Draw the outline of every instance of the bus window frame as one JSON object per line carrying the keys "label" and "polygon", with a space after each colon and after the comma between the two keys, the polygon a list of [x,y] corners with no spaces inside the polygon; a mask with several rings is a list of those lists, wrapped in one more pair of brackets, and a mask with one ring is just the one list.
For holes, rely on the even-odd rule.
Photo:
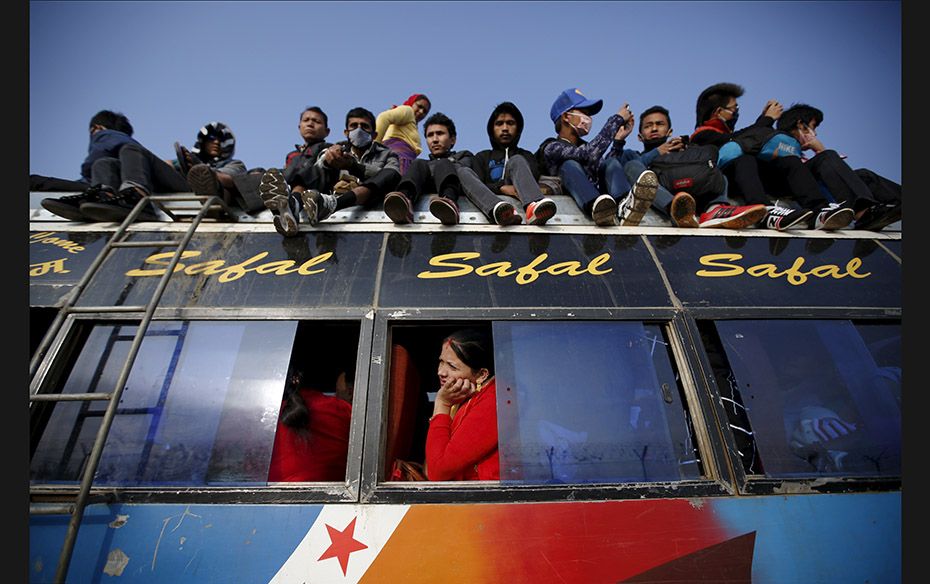
{"label": "bus window frame", "polygon": [[[372,355],[372,362],[363,469],[361,503],[409,504],[450,502],[548,502],[590,500],[727,496],[735,494],[735,487],[730,473],[721,456],[723,443],[713,430],[717,421],[707,416],[711,409],[708,393],[693,386],[694,372],[687,340],[682,335],[682,314],[680,310],[660,308],[612,310],[596,309],[574,310],[554,309],[425,309],[414,312],[398,311],[376,313],[373,346],[382,349],[383,353]],[[499,320],[592,321],[639,321],[660,326],[672,341],[670,349],[673,367],[678,371],[683,389],[683,405],[687,406],[704,472],[704,477],[690,480],[641,483],[580,483],[563,485],[503,484],[495,481],[441,482],[390,482],[381,476],[385,456],[388,394],[391,363],[392,332],[395,326],[453,326],[480,323],[489,325]]]}
{"label": "bus window frame", "polygon": [[[268,504],[305,503],[355,503],[359,502],[365,424],[369,389],[369,368],[373,334],[373,319],[354,310],[261,311],[247,310],[186,309],[157,311],[153,321],[270,321],[279,320],[326,323],[352,322],[359,324],[359,337],[356,356],[356,375],[345,481],[340,483],[268,483],[258,486],[199,486],[195,487],[145,486],[120,487],[95,486],[91,489],[90,502],[119,501],[129,503],[187,503],[196,504],[219,503]],[[71,366],[64,361],[76,358],[83,346],[79,338],[98,324],[113,324],[121,322],[137,326],[141,313],[106,314],[92,313],[69,314],[46,354],[30,388],[30,394],[51,392],[57,384],[64,383]],[[80,484],[69,485],[36,483],[29,485],[33,494],[45,500],[74,500]],[[33,401],[30,405],[30,421],[34,419],[35,409],[40,403]]]}
{"label": "bus window frame", "polygon": [[812,309],[801,314],[788,309],[764,309],[748,310],[720,309],[691,310],[684,318],[684,323],[693,344],[701,349],[697,352],[700,379],[699,384],[705,386],[713,397],[710,406],[717,421],[716,431],[722,439],[739,494],[748,495],[779,495],[825,493],[852,493],[901,490],[901,478],[865,476],[824,476],[776,478],[747,474],[737,453],[737,446],[713,371],[702,341],[697,321],[706,321],[710,324],[722,320],[752,320],[756,319],[777,320],[848,320],[854,322],[879,322],[901,324],[900,310],[831,308]]}

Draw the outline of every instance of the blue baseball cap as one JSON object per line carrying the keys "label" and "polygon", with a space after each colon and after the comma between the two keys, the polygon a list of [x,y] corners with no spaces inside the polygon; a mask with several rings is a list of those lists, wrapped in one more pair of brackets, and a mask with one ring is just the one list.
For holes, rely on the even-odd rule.
{"label": "blue baseball cap", "polygon": [[555,100],[550,110],[550,118],[554,122],[564,113],[573,109],[585,109],[590,110],[590,114],[593,115],[599,112],[603,105],[603,100],[593,100],[587,99],[578,88],[570,88],[563,91]]}

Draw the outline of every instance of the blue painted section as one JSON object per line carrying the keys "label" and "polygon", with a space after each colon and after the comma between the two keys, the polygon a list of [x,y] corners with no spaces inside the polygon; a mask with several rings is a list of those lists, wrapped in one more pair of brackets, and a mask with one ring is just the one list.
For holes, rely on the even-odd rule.
{"label": "blue painted section", "polygon": [[807,584],[863,583],[876,584],[901,582],[901,493],[773,496],[713,500],[713,510],[735,535],[756,531],[752,578],[753,584],[800,582]]}
{"label": "blue painted section", "polygon": [[[68,575],[68,582],[94,584],[100,582],[227,584],[231,582],[267,583],[283,564],[305,535],[321,511],[322,505],[161,505],[94,505],[87,507],[84,520],[80,528]],[[68,516],[33,516],[30,525],[30,583],[52,583],[67,526]],[[117,548],[130,558],[119,578],[104,573],[108,555]],[[125,524],[117,529],[109,526],[120,515],[128,516]]]}

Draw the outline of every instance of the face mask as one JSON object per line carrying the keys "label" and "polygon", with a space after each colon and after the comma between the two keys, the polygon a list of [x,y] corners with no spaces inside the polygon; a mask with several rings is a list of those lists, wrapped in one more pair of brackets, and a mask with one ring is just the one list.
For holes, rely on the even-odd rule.
{"label": "face mask", "polygon": [[725,123],[732,132],[735,128],[736,124],[739,117],[739,112],[736,112],[732,114],[731,119],[725,122]]}
{"label": "face mask", "polygon": [[591,128],[592,122],[592,118],[584,114],[572,114],[579,118],[579,122],[578,127],[570,123],[568,124],[575,130],[579,137],[582,137],[588,134]]}
{"label": "face mask", "polygon": [[649,139],[643,141],[645,151],[649,151],[654,149],[660,146],[666,142],[669,138],[658,137],[660,138]]}
{"label": "face mask", "polygon": [[366,148],[372,141],[372,135],[359,126],[349,132],[348,138],[350,143],[357,148]]}

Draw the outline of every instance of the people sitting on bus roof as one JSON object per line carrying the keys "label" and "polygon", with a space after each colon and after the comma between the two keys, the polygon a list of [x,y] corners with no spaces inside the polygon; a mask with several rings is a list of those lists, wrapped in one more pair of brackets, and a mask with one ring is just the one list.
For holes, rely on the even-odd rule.
{"label": "people sitting on bus roof", "polygon": [[213,121],[206,124],[198,130],[193,147],[189,150],[178,142],[174,144],[176,158],[170,161],[181,174],[186,177],[194,194],[204,196],[220,196],[227,205],[235,205],[248,212],[254,212],[264,207],[258,193],[258,183],[262,169],[248,170],[245,164],[240,160],[233,158],[235,150],[235,135],[225,123]]}
{"label": "people sitting on bus roof", "polygon": [[396,224],[413,223],[413,205],[424,192],[439,193],[430,199],[429,210],[444,226],[458,225],[459,219],[458,197],[463,193],[494,223],[500,225],[513,225],[522,223],[522,217],[516,213],[513,204],[502,200],[489,189],[473,168],[473,155],[469,150],[453,151],[457,136],[454,122],[445,114],[438,112],[429,117],[424,124],[424,132],[430,152],[428,160],[417,159],[412,162],[396,190],[384,197],[384,213]]}
{"label": "people sitting on bus roof", "polygon": [[412,161],[417,158],[422,151],[421,141],[417,124],[427,116],[431,108],[431,103],[428,97],[423,94],[414,93],[405,100],[401,106],[395,105],[377,115],[375,127],[376,131],[376,141],[382,143],[397,153],[400,164],[400,174],[404,175]]}
{"label": "people sitting on bus roof", "polygon": [[816,179],[825,186],[836,201],[851,206],[854,212],[854,229],[879,231],[888,225],[901,219],[901,201],[879,202],[867,185],[836,150],[827,149],[818,137],[816,129],[823,123],[823,111],[806,104],[795,104],[783,112],[776,125],[778,129],[791,135],[797,140],[802,151],[812,151],[814,156],[807,158],[802,154],[802,158]]}
{"label": "people sitting on bus roof", "polygon": [[[767,211],[765,205],[734,206],[729,203],[726,178],[716,165],[718,152],[715,147],[692,145],[686,140],[687,136],[674,136],[669,111],[661,105],[655,105],[640,113],[638,139],[645,145],[642,152],[624,148],[621,158],[628,181],[635,181],[647,167],[655,172],[660,182],[651,206],[660,215],[670,220],[673,226],[688,228],[707,227],[739,229],[754,225],[765,218]],[[688,190],[675,186],[683,180]]]}
{"label": "people sitting on bus roof", "polygon": [[296,482],[345,481],[346,473],[354,381],[354,370],[348,368],[337,376],[334,396],[315,388],[303,386],[303,372],[293,366],[288,373],[287,385],[279,416],[268,476],[268,482]]}
{"label": "people sitting on bus roof", "polygon": [[295,145],[295,149],[286,155],[284,170],[270,168],[262,175],[259,189],[264,205],[272,212],[274,226],[279,233],[287,236],[298,235],[298,223],[301,206],[301,192],[320,181],[319,170],[316,164],[323,150],[332,145],[324,140],[329,134],[327,114],[317,106],[311,106],[304,109],[299,118],[298,129],[305,143],[301,145]]}
{"label": "people sitting on bus roof", "polygon": [[[729,179],[730,195],[742,198],[746,204],[763,204],[768,206],[768,214],[765,220],[766,227],[781,231],[789,229],[810,228],[821,230],[837,230],[846,227],[853,220],[853,210],[842,204],[828,202],[810,171],[800,159],[800,152],[791,152],[773,125],[782,114],[784,108],[777,100],[771,99],[767,101],[761,114],[753,124],[736,132],[735,128],[739,115],[738,98],[744,94],[744,89],[735,83],[717,83],[703,90],[697,99],[696,112],[696,128],[690,139],[693,144],[713,144],[719,148],[719,165]],[[772,204],[772,199],[791,199],[798,207]]]}
{"label": "people sitting on bus roof", "polygon": [[[182,192],[190,190],[187,181],[180,173],[132,138],[133,129],[128,119],[124,114],[102,109],[92,117],[89,124],[90,139],[88,153],[81,166],[81,181],[89,186],[82,193],[56,198],[45,198],[41,203],[44,208],[57,215],[73,221],[121,221],[126,218],[139,200],[152,192]],[[140,220],[158,220],[150,205],[136,217]]]}
{"label": "people sitting on bus roof", "polygon": [[526,223],[530,225],[543,225],[557,212],[556,202],[544,196],[538,182],[541,174],[534,154],[518,146],[524,126],[524,118],[517,106],[511,102],[502,102],[495,107],[488,120],[487,131],[491,148],[478,152],[474,158],[474,170],[489,189],[495,194],[514,198],[520,201],[524,210]]}
{"label": "people sitting on bus roof", "polygon": [[477,329],[462,329],[451,334],[443,341],[439,358],[438,373],[440,385],[434,403],[433,414],[430,419],[425,448],[427,478],[432,481],[461,480],[500,480],[495,383],[492,344],[489,334]]}
{"label": "people sitting on bus roof", "polygon": [[348,139],[321,149],[312,168],[297,169],[294,174],[295,180],[303,188],[292,190],[288,188],[289,180],[276,169],[270,169],[263,178],[261,195],[275,215],[274,225],[284,237],[298,234],[299,210],[301,201],[310,224],[314,226],[338,210],[360,205],[369,208],[380,202],[385,193],[393,189],[400,179],[399,162],[396,153],[387,147],[373,140],[375,119],[371,111],[357,106],[347,113],[344,133]]}
{"label": "people sitting on bus roof", "polygon": [[626,103],[615,114],[610,116],[597,136],[589,143],[583,139],[592,129],[592,117],[602,109],[603,100],[587,99],[578,88],[569,88],[560,93],[551,106],[550,114],[557,136],[548,138],[541,143],[537,155],[548,174],[560,176],[563,190],[569,193],[584,213],[590,216],[597,226],[635,226],[639,224],[655,196],[659,180],[651,170],[644,170],[632,185],[625,175],[620,159],[626,139],[633,129],[634,116]]}

